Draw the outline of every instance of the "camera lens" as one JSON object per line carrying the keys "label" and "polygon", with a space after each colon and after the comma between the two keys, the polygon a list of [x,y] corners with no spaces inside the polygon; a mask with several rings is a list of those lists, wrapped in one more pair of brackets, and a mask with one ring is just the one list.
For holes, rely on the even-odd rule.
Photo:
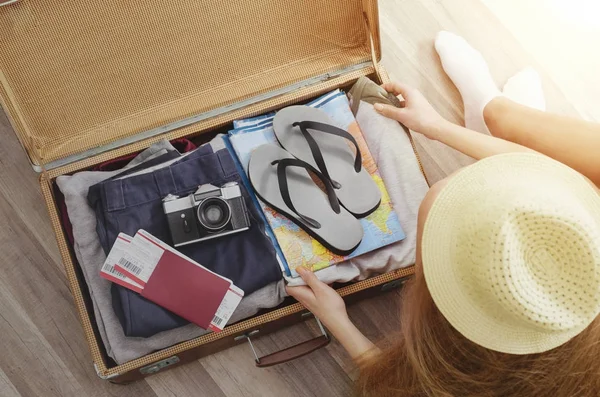
{"label": "camera lens", "polygon": [[231,218],[231,211],[227,202],[220,198],[214,197],[203,200],[198,207],[197,216],[200,223],[203,227],[211,231],[218,231],[225,227],[229,222]]}

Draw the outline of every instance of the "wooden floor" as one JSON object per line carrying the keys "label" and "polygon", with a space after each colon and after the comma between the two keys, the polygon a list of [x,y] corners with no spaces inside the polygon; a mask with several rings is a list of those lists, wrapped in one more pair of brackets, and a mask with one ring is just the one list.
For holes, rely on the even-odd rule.
{"label": "wooden floor", "polygon": [[[249,347],[242,345],[128,386],[117,386],[101,380],[96,376],[77,316],[35,174],[31,169],[4,116],[0,116],[0,303],[0,396],[324,396],[345,396],[350,395],[355,369],[338,343],[293,362],[268,369],[255,369]],[[460,33],[483,52],[499,85],[522,67],[532,65],[542,73],[549,111],[600,120],[600,83],[597,76],[598,60],[585,58],[596,47],[583,45],[572,28],[566,37],[560,29],[569,27],[554,22],[550,13],[537,13],[543,0],[380,0],[384,63],[392,77],[420,88],[444,116],[459,123],[463,117],[460,96],[442,71],[432,45],[436,32],[444,28]],[[350,316],[373,341],[392,333],[398,326],[396,294],[365,301],[349,308]],[[470,160],[441,146],[417,137],[430,179],[435,181]],[[290,345],[317,333],[314,324],[303,324],[256,340],[257,349],[261,355]],[[582,37],[589,39],[589,31],[584,31]],[[575,40],[580,46],[572,46]]]}

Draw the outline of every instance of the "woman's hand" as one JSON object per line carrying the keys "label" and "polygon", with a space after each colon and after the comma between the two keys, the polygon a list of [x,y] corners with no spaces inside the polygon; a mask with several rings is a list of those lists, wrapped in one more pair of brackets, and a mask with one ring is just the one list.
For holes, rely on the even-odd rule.
{"label": "woman's hand", "polygon": [[434,109],[424,96],[416,89],[400,83],[388,83],[381,86],[388,92],[397,96],[402,95],[405,105],[402,109],[391,105],[376,104],[375,109],[378,113],[395,120],[403,124],[408,128],[414,131],[421,133],[431,139],[438,139],[439,133],[448,122],[441,116]]}
{"label": "woman's hand", "polygon": [[410,129],[447,145],[477,160],[502,153],[523,152],[533,152],[532,150],[520,145],[485,134],[470,130],[450,122],[441,117],[419,91],[411,87],[398,83],[388,83],[381,86],[387,91],[396,95],[402,95],[405,101],[405,105],[402,109],[390,105],[376,104],[375,109],[381,114],[387,117],[398,121]]}
{"label": "woman's hand", "polygon": [[347,315],[345,304],[343,300],[336,291],[319,280],[314,273],[302,267],[295,269],[308,286],[286,287],[287,292],[301,303],[316,316],[342,345],[346,350],[352,359],[359,362],[365,359],[369,359],[379,353],[379,349],[356,328]]}
{"label": "woman's hand", "polygon": [[381,86],[387,91],[396,95],[402,95],[405,101],[405,105],[402,109],[390,105],[376,104],[375,109],[381,114],[389,118],[399,121],[411,130],[421,133],[431,139],[437,140],[477,160],[498,154],[517,152],[533,152],[532,150],[517,144],[471,130],[465,128],[449,122],[440,116],[418,90],[399,83],[389,83]]}
{"label": "woman's hand", "polygon": [[308,286],[286,287],[287,293],[293,297],[301,303],[318,318],[322,321],[327,328],[334,328],[339,324],[349,321],[344,301],[335,290],[318,279],[314,273],[303,267],[299,267],[295,269]]}

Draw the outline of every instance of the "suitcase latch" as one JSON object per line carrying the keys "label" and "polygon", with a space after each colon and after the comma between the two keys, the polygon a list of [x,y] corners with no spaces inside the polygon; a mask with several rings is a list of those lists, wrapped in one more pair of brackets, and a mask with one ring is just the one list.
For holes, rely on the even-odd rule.
{"label": "suitcase latch", "polygon": [[261,331],[259,330],[253,330],[248,333],[240,335],[234,338],[234,341],[238,341],[246,339],[248,342],[254,355],[256,363],[260,361],[252,342],[251,337],[259,333]]}
{"label": "suitcase latch", "polygon": [[144,367],[140,368],[140,372],[145,375],[149,374],[153,374],[158,372],[164,368],[170,366],[179,362],[180,360],[177,356],[173,356],[168,358],[152,364]]}

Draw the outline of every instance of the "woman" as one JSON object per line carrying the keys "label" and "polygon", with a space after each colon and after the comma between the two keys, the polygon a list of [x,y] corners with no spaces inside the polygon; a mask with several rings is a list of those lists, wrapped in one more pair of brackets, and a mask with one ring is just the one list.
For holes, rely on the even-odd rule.
{"label": "woman", "polygon": [[600,185],[600,125],[543,113],[544,103],[538,76],[529,69],[507,82],[503,94],[496,88],[483,57],[460,37],[442,31],[435,41],[444,68],[464,98],[466,129],[444,120],[417,90],[397,83],[383,85],[386,90],[404,98],[405,108],[376,105],[377,111],[406,125],[410,129],[456,149],[480,161],[433,185],[419,211],[416,275],[405,288],[402,299],[401,333],[397,342],[381,351],[350,322],[341,297],[304,268],[298,271],[308,286],[287,288],[290,293],[317,316],[361,367],[356,394],[374,396],[595,396],[600,393],[600,269],[600,195],[596,185]]}

